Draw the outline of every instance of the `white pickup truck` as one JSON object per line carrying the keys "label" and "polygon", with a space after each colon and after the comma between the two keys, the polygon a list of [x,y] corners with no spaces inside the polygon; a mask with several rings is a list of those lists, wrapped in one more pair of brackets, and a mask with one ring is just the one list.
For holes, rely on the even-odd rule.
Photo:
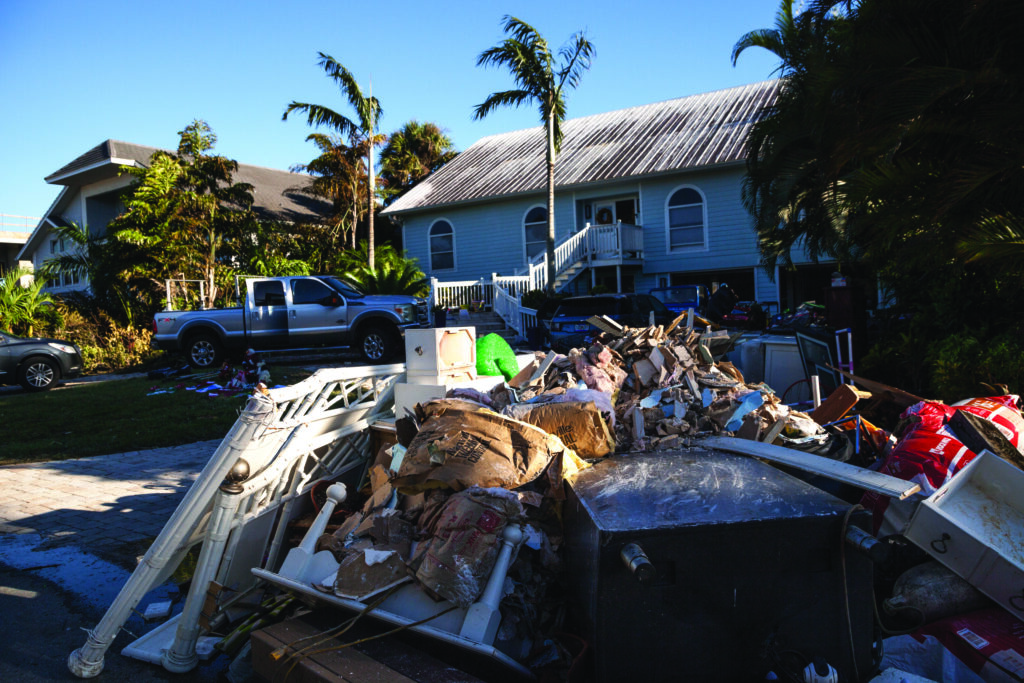
{"label": "white pickup truck", "polygon": [[365,295],[333,276],[296,276],[246,279],[241,307],[189,311],[162,310],[154,317],[152,346],[161,350],[183,352],[191,366],[202,369],[218,367],[229,354],[238,355],[249,347],[258,351],[319,349],[337,347],[356,347],[368,363],[386,362],[401,352],[404,329],[428,326],[428,314],[425,300],[407,295]]}

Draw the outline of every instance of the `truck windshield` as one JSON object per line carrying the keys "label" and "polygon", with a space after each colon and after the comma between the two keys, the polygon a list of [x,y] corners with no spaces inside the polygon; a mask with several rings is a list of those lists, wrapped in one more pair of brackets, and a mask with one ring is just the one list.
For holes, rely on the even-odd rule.
{"label": "truck windshield", "polygon": [[651,289],[650,293],[660,301],[667,304],[696,304],[698,301],[698,291],[696,286],[683,286],[679,287]]}
{"label": "truck windshield", "polygon": [[335,277],[331,276],[332,277],[321,277],[322,280],[348,299],[362,299],[365,295],[354,288]]}

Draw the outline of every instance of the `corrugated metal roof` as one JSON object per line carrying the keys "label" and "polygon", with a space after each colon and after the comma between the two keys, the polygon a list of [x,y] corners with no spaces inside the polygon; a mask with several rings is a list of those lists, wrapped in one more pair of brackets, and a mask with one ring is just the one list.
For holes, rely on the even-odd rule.
{"label": "corrugated metal roof", "polygon": [[[233,175],[233,181],[253,184],[254,211],[261,220],[275,220],[295,222],[306,222],[319,220],[331,212],[330,202],[301,192],[312,182],[308,175],[239,163],[237,171]],[[114,140],[106,140],[78,157],[47,177],[47,182],[57,182],[64,185],[81,184],[81,177],[77,183],[72,179],[78,173],[105,163],[115,164],[114,159],[134,161],[138,166],[146,166],[157,148]]]}
{"label": "corrugated metal roof", "polygon": [[[779,81],[774,80],[569,120],[563,125],[564,137],[555,172],[556,187],[569,187],[742,161],[745,157],[745,141],[751,125],[775,99]],[[391,214],[546,190],[544,129],[538,127],[483,138],[394,202],[383,213]]]}

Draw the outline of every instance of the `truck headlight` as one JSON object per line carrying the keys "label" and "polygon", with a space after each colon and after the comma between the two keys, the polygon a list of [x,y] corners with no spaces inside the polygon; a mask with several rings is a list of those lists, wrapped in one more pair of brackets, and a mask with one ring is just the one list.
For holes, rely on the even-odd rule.
{"label": "truck headlight", "polygon": [[405,322],[416,322],[416,315],[415,306],[411,304],[394,305],[394,312]]}

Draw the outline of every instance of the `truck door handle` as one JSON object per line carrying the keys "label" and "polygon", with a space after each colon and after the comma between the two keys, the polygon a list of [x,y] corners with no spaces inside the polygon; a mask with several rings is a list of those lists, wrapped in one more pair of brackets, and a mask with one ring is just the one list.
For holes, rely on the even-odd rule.
{"label": "truck door handle", "polygon": [[290,317],[294,319],[295,318],[297,317],[297,313],[294,309],[290,311]]}

